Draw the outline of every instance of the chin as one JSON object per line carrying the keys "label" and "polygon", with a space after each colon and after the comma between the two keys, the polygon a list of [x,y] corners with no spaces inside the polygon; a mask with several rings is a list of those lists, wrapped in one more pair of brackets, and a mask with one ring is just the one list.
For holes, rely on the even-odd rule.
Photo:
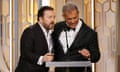
{"label": "chin", "polygon": [[53,27],[50,27],[49,30],[53,29]]}
{"label": "chin", "polygon": [[55,27],[53,26],[48,27],[51,29],[52,29]]}

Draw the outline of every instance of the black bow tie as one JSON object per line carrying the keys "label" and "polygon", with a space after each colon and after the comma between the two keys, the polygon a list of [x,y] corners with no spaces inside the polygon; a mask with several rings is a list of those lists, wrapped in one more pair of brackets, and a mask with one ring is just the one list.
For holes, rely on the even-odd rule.
{"label": "black bow tie", "polygon": [[75,31],[75,28],[71,28],[67,26],[66,25],[65,31],[70,31],[71,30]]}

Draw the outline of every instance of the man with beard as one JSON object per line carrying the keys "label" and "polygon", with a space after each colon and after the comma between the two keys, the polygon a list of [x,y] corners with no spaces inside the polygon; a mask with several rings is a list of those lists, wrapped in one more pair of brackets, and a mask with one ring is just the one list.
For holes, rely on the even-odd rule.
{"label": "man with beard", "polygon": [[23,34],[22,35],[20,43],[21,43],[20,45],[21,53],[19,63],[15,71],[16,72],[48,72],[48,68],[45,67],[45,62],[48,62],[53,60],[54,56],[54,55],[55,54],[51,53],[53,45],[52,46],[51,36],[52,30],[54,26],[55,15],[54,10],[52,7],[46,6],[44,6],[40,8],[38,12],[38,18],[37,16],[38,21],[37,23],[31,26],[24,30]]}

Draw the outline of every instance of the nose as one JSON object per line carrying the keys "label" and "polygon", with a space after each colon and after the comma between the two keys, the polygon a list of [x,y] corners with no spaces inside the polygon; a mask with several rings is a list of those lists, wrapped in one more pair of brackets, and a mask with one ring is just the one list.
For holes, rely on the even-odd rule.
{"label": "nose", "polygon": [[55,19],[55,17],[52,17],[51,20],[54,21]]}
{"label": "nose", "polygon": [[74,19],[71,19],[71,22],[72,24],[76,22],[75,21]]}
{"label": "nose", "polygon": [[52,20],[53,22],[55,18],[52,18]]}

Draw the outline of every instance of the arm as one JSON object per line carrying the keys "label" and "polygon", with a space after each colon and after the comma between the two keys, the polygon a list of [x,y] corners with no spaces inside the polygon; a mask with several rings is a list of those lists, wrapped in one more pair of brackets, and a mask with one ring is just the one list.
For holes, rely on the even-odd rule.
{"label": "arm", "polygon": [[88,47],[89,53],[90,51],[90,56],[91,62],[97,62],[100,58],[100,53],[98,45],[97,33],[95,31],[91,36],[89,42]]}
{"label": "arm", "polygon": [[37,64],[37,62],[40,56],[38,55],[33,52],[34,46],[34,35],[32,29],[28,28],[23,32],[23,33],[21,37],[21,45],[20,43],[21,47],[21,57],[27,61],[33,64]]}
{"label": "arm", "polygon": [[53,60],[53,55],[49,56],[47,56],[51,54],[46,53],[46,54],[42,56],[35,53],[34,50],[34,46],[35,40],[34,42],[35,38],[34,40],[35,36],[34,38],[34,33],[32,29],[26,29],[23,33],[22,37],[21,38],[21,55],[24,59],[33,64],[43,65],[42,64],[44,63],[42,62],[51,61]]}

